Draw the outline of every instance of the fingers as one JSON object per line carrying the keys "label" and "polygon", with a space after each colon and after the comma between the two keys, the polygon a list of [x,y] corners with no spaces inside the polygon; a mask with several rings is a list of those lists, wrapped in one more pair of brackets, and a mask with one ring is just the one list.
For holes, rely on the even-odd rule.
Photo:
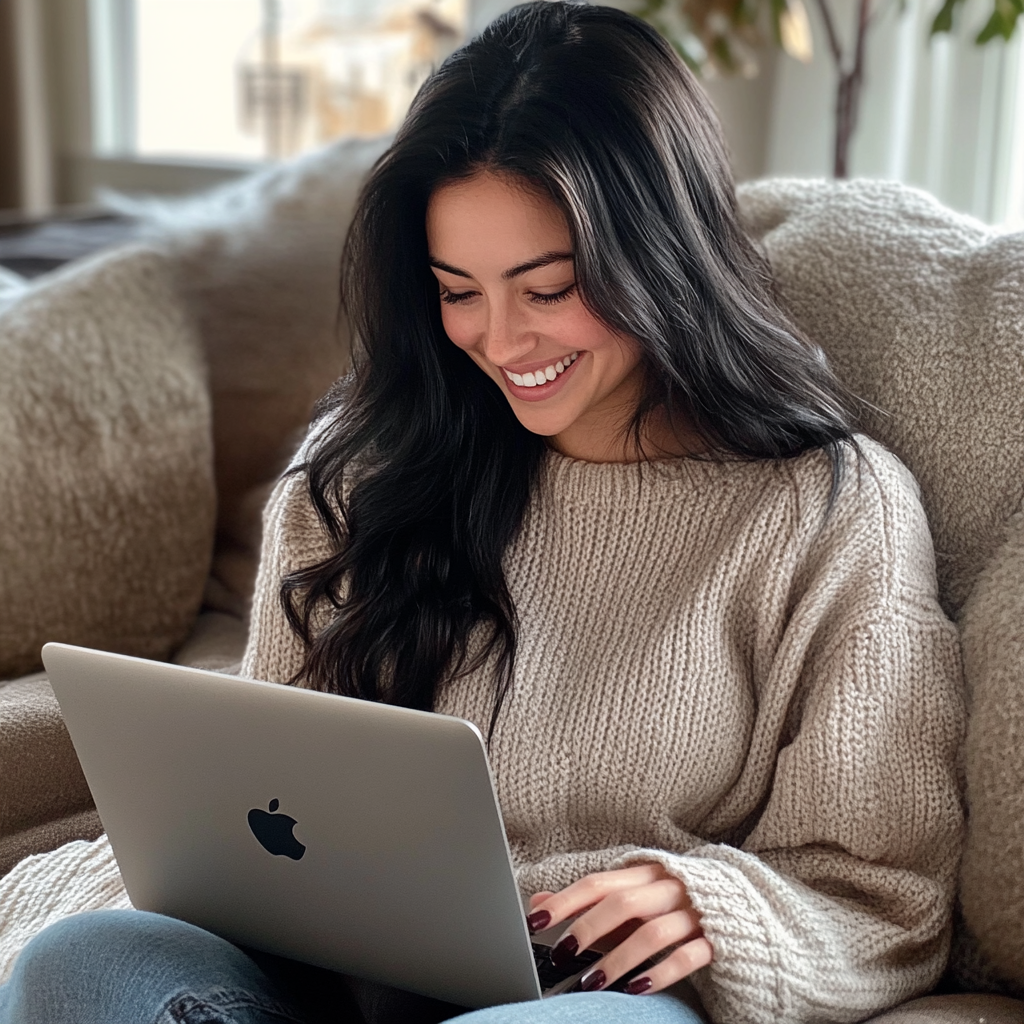
{"label": "fingers", "polygon": [[[531,928],[535,931],[546,929],[575,916],[617,891],[650,883],[669,876],[659,864],[643,864],[628,868],[596,873],[588,875],[562,890],[536,902],[531,898]],[[545,920],[543,913],[550,915],[543,924],[534,924],[535,921]]]}
{"label": "fingers", "polygon": [[529,910],[532,911],[542,902],[554,895],[554,893],[550,891],[541,891],[534,894],[529,897]]}
{"label": "fingers", "polygon": [[712,946],[695,927],[692,912],[674,911],[646,922],[593,966],[580,980],[580,987],[589,992],[605,988],[636,971],[639,966],[662,953],[667,947],[678,946],[670,954],[650,968],[635,974],[625,990],[631,994],[653,993],[671,985],[709,963],[712,958]]}
{"label": "fingers", "polygon": [[[696,935],[700,930],[698,918],[691,905],[683,883],[676,878],[664,878],[646,885],[637,885],[613,892],[598,902],[573,922],[552,948],[552,960],[557,964],[562,960],[567,961],[580,950],[590,947],[599,939],[619,931],[627,922],[642,921],[675,913],[674,921],[685,924],[679,934],[675,934],[646,955],[659,951],[668,945]],[[639,927],[632,934],[645,932],[652,935],[652,929]]]}
{"label": "fingers", "polygon": [[590,947],[594,942],[619,928],[628,921],[654,919],[633,931],[630,941],[635,946],[639,935],[656,936],[663,920],[670,916],[673,926],[671,931],[659,945],[649,948],[634,964],[670,945],[699,934],[699,922],[686,893],[683,883],[673,878],[666,878],[648,884],[617,891],[606,897],[575,921],[556,945],[556,949],[570,935],[576,943],[578,950]]}
{"label": "fingers", "polygon": [[550,952],[554,964],[569,963],[578,952],[592,946],[599,940],[615,942],[614,948],[584,974],[579,986],[588,992],[603,989],[636,971],[639,966],[672,950],[652,967],[631,978],[626,990],[632,994],[660,991],[711,962],[713,948],[703,935],[699,918],[690,901],[685,885],[659,865],[648,864],[589,875],[556,894],[538,893],[530,901],[531,911],[528,921],[532,930],[539,931],[576,916]]}
{"label": "fingers", "polygon": [[[626,988],[626,992],[637,995],[646,994],[653,994],[666,988],[711,963],[713,956],[713,950],[710,943],[705,937],[701,936],[681,946],[652,968],[634,977]],[[606,984],[610,984],[616,979],[611,979]]]}

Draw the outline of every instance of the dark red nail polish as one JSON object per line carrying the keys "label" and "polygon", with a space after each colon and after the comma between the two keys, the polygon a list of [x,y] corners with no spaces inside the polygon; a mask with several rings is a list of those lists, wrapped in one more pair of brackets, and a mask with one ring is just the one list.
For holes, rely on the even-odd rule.
{"label": "dark red nail polish", "polygon": [[606,983],[607,979],[604,971],[600,969],[593,969],[582,976],[579,983],[581,991],[595,991],[604,987]]}
{"label": "dark red nail polish", "polygon": [[543,930],[549,926],[551,922],[551,913],[545,910],[541,910],[528,915],[526,919],[530,932],[533,933]]}
{"label": "dark red nail polish", "polygon": [[579,947],[578,940],[570,934],[565,936],[551,948],[549,956],[552,963],[556,968],[562,968],[569,965],[578,952]]}
{"label": "dark red nail polish", "polygon": [[624,990],[626,994],[637,995],[644,993],[652,987],[653,983],[650,977],[644,976],[633,980],[626,986]]}

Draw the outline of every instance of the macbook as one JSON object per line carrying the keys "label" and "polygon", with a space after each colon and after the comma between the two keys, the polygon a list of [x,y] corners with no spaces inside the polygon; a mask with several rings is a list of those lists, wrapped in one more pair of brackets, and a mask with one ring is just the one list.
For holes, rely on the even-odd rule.
{"label": "macbook", "polygon": [[599,954],[586,951],[569,970],[556,971],[527,928],[482,738],[475,725],[457,718],[64,645],[49,643],[42,656],[133,906],[189,921],[236,943],[474,1008],[531,999],[566,990]]}

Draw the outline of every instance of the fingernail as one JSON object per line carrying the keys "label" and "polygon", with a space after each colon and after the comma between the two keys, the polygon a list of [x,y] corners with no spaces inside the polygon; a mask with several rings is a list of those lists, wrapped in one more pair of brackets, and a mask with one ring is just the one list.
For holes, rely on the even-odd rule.
{"label": "fingernail", "polygon": [[633,980],[626,986],[624,990],[626,994],[637,995],[644,993],[651,988],[653,983],[650,977],[644,976]]}
{"label": "fingernail", "polygon": [[551,913],[545,910],[532,912],[526,919],[530,933],[535,933],[543,930],[549,926],[551,921]]}
{"label": "fingernail", "polygon": [[568,966],[579,950],[578,940],[572,934],[567,934],[551,948],[549,956],[553,965],[558,968]]}
{"label": "fingernail", "polygon": [[581,977],[579,983],[581,991],[595,991],[604,987],[607,979],[604,971],[598,968],[588,972]]}

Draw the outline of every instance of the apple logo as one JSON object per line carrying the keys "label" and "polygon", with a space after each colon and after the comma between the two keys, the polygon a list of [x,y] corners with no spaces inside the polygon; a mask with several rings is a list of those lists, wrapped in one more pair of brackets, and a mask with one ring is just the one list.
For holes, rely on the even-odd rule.
{"label": "apple logo", "polygon": [[297,820],[283,813],[275,813],[279,806],[279,799],[272,799],[269,805],[269,813],[259,808],[250,809],[247,818],[250,829],[258,841],[267,851],[276,856],[283,855],[295,860],[301,859],[307,848],[293,835],[292,830]]}

